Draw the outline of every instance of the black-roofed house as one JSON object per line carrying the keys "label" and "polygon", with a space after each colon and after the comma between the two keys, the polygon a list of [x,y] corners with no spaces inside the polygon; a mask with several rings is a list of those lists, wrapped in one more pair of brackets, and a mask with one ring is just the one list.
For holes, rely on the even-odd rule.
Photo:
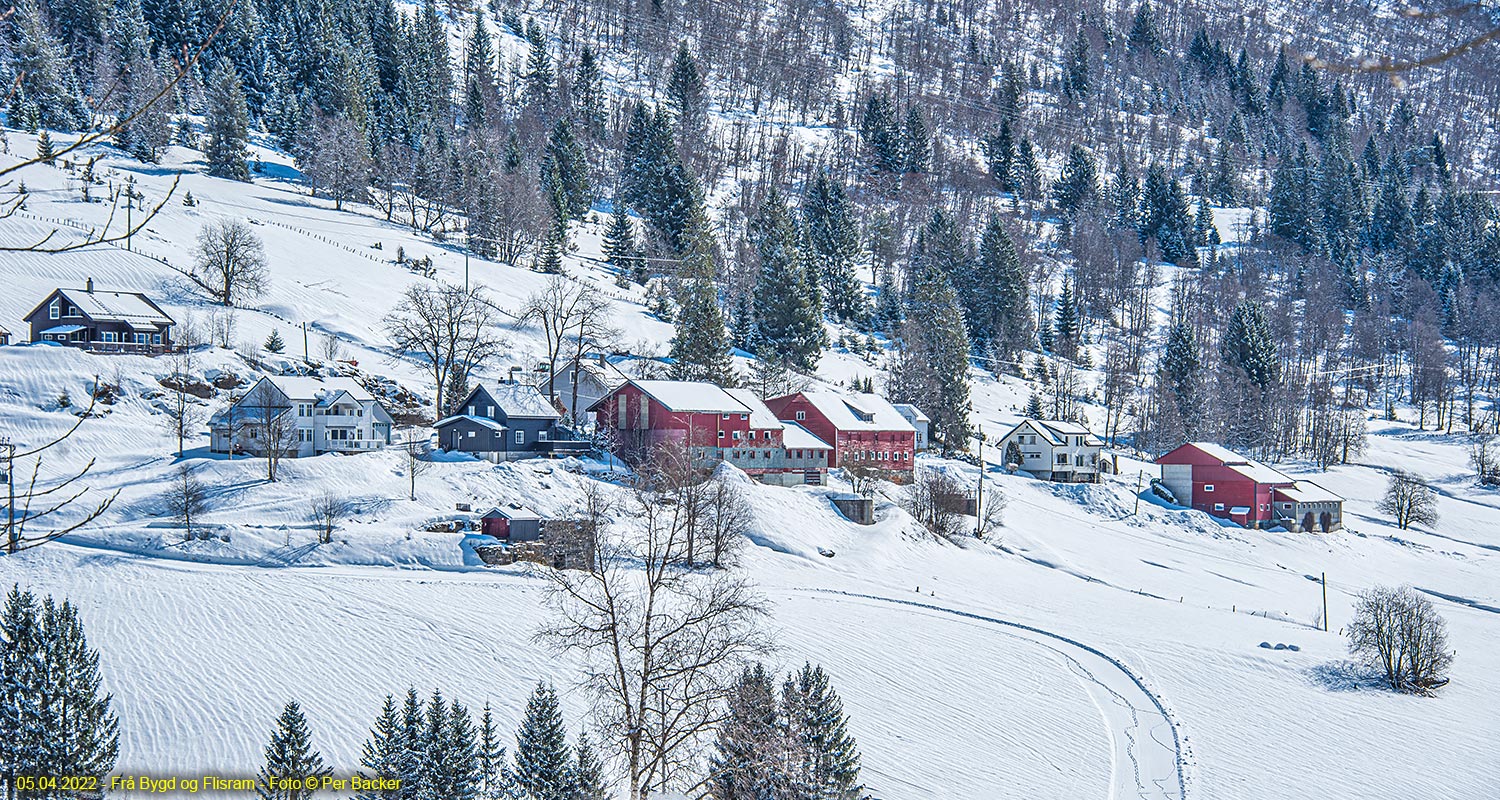
{"label": "black-roofed house", "polygon": [[534,386],[518,383],[499,383],[477,385],[457,407],[457,413],[435,423],[439,446],[446,451],[469,453],[494,462],[547,456],[580,455],[592,449],[589,442],[580,440],[559,424],[561,415]]}
{"label": "black-roofed house", "polygon": [[172,346],[171,330],[175,322],[154,302],[141,293],[95,290],[93,279],[88,278],[83,289],[57,288],[26,316],[32,342],[47,342],[105,352],[163,352]]}

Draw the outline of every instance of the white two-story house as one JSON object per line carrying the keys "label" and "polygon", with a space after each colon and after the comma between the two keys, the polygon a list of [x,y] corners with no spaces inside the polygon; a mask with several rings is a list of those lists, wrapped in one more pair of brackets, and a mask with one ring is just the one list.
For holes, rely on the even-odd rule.
{"label": "white two-story house", "polygon": [[352,453],[380,449],[391,442],[392,417],[376,398],[356,381],[348,378],[320,378],[296,376],[269,376],[261,379],[242,396],[213,416],[210,422],[211,450],[218,453],[242,453],[264,456],[268,450],[277,450],[289,457],[311,456],[331,452]]}
{"label": "white two-story house", "polygon": [[1104,443],[1086,428],[1075,423],[1057,420],[1040,420],[1026,419],[1007,432],[998,442],[1004,463],[1011,464],[1042,479],[1069,482],[1094,482],[1098,480],[1100,453]]}

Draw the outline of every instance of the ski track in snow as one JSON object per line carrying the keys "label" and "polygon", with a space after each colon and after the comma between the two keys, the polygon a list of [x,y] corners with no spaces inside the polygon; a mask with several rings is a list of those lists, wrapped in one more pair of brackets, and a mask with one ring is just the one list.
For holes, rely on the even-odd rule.
{"label": "ski track in snow", "polygon": [[817,595],[829,595],[903,606],[973,620],[1005,628],[1006,634],[1041,646],[1062,656],[1087,689],[1103,717],[1111,748],[1112,771],[1109,800],[1187,800],[1182,739],[1175,722],[1161,701],[1136,674],[1117,659],[1093,647],[1057,633],[1011,621],[922,602],[828,589],[787,590]]}

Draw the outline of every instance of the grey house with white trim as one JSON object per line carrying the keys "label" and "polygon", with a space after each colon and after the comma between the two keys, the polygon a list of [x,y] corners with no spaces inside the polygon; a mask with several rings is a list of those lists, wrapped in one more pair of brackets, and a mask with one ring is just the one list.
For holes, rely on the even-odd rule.
{"label": "grey house with white trim", "polygon": [[561,415],[533,385],[515,383],[477,385],[456,408],[459,412],[435,423],[439,446],[446,451],[467,453],[495,462],[558,455],[582,455],[591,449],[590,442],[578,440],[571,432],[559,425]]}
{"label": "grey house with white trim", "polygon": [[83,289],[56,288],[26,316],[32,342],[47,342],[105,352],[163,352],[172,346],[171,330],[175,322],[154,302],[141,293],[95,290],[93,278],[88,278]]}
{"label": "grey house with white trim", "polygon": [[355,453],[381,449],[390,443],[393,419],[381,403],[357,381],[349,378],[321,378],[302,376],[268,376],[262,378],[239,398],[210,419],[210,451],[218,453],[242,453],[264,456],[268,449],[290,457],[303,457],[332,452]]}

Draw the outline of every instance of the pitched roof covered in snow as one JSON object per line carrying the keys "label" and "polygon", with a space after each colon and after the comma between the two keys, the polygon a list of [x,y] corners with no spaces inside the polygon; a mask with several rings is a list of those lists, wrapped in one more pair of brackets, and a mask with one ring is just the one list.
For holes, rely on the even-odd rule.
{"label": "pitched roof covered in snow", "polygon": [[791,449],[832,450],[833,448],[805,428],[793,421],[782,421],[783,433],[783,449]]}
{"label": "pitched roof covered in snow", "polygon": [[718,386],[708,382],[659,380],[637,380],[630,383],[671,412],[693,412],[749,414],[753,410]]}
{"label": "pitched roof covered in snow", "polygon": [[907,403],[892,403],[894,408],[910,421],[925,423],[929,423],[931,420],[923,411],[913,404]]}
{"label": "pitched roof covered in snow", "polygon": [[264,379],[273,385],[293,402],[314,402],[321,407],[332,404],[343,394],[347,394],[352,401],[360,403],[374,401],[375,397],[356,380],[342,377],[322,378],[307,376],[266,376]]}
{"label": "pitched roof covered in snow", "polygon": [[[159,326],[170,326],[175,322],[153,302],[142,293],[60,288],[53,293],[59,294],[86,316],[96,321],[121,322],[144,331],[154,331]],[[46,304],[45,300],[26,317],[32,316]]]}
{"label": "pitched roof covered in snow", "polygon": [[482,389],[488,394],[503,411],[507,417],[557,419],[561,416],[536,387],[528,384],[518,383],[485,383],[475,388],[470,396]]}
{"label": "pitched roof covered in snow", "polygon": [[763,401],[752,390],[740,388],[728,388],[723,391],[750,410],[750,427],[754,429],[774,429],[782,427],[782,423]]}
{"label": "pitched roof covered in snow", "polygon": [[1103,442],[1099,439],[1086,427],[1073,422],[1057,420],[1024,419],[1000,438],[1004,440],[1023,428],[1036,431],[1045,438],[1050,445],[1063,446],[1067,444],[1067,436],[1085,436],[1085,446],[1102,446]]}
{"label": "pitched roof covered in snow", "polygon": [[1190,442],[1157,459],[1158,463],[1177,463],[1165,460],[1186,448],[1191,448],[1200,452],[1227,468],[1254,482],[1262,484],[1291,484],[1296,483],[1291,477],[1261,462],[1231,451],[1220,445],[1207,442]]}
{"label": "pitched roof covered in snow", "polygon": [[[599,355],[586,355],[582,357],[567,360],[558,366],[558,375],[566,374],[576,368],[579,372],[590,375],[603,386],[610,390],[614,389],[628,381],[629,377],[607,357]],[[547,377],[544,373],[540,378],[539,388],[546,385]]]}
{"label": "pitched roof covered in snow", "polygon": [[508,505],[495,507],[484,513],[481,518],[489,519],[502,518],[513,521],[524,520],[539,520],[540,516],[518,504],[513,503]]}
{"label": "pitched roof covered in snow", "polygon": [[806,390],[800,394],[840,430],[899,431],[916,431],[909,421],[886,399],[871,393],[845,393],[829,390]]}
{"label": "pitched roof covered in snow", "polygon": [[433,428],[442,428],[459,421],[468,421],[489,429],[496,431],[503,431],[507,428],[496,421],[482,416],[465,414],[451,416],[435,422]]}
{"label": "pitched roof covered in snow", "polygon": [[1276,495],[1297,503],[1309,503],[1328,502],[1341,503],[1343,498],[1322,486],[1311,481],[1305,480],[1299,480],[1289,487],[1279,487],[1274,490]]}

